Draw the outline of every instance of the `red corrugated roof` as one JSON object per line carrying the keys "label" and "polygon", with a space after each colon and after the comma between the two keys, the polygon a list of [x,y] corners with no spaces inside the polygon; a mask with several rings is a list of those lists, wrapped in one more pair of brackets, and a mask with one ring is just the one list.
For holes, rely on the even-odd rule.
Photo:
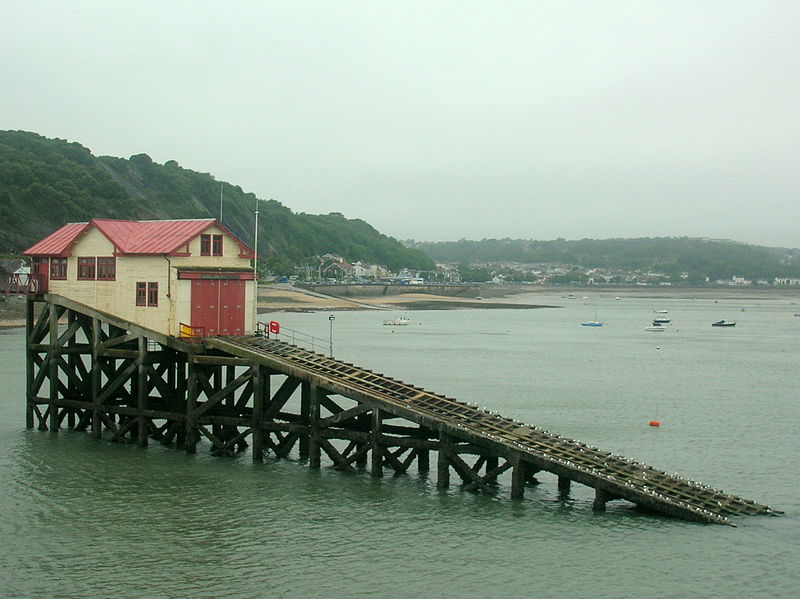
{"label": "red corrugated roof", "polygon": [[125,221],[103,220],[99,219],[92,221],[115,245],[120,253],[133,254],[168,254],[179,249],[187,244],[198,235],[216,223],[215,219],[184,220],[144,221]]}
{"label": "red corrugated roof", "polygon": [[24,255],[57,255],[65,253],[83,231],[90,226],[94,226],[114,244],[118,253],[129,254],[169,254],[179,250],[204,231],[215,225],[222,229],[246,250],[252,252],[250,248],[214,219],[142,221],[131,221],[95,219],[88,223],[66,225],[26,251]]}
{"label": "red corrugated roof", "polygon": [[52,255],[57,256],[67,254],[70,247],[80,234],[88,227],[89,223],[72,223],[64,226],[39,242],[24,252],[23,255]]}

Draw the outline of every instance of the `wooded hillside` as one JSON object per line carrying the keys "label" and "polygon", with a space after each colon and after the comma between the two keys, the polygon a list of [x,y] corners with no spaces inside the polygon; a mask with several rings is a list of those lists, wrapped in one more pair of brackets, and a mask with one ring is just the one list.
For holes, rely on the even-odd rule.
{"label": "wooded hillside", "polygon": [[667,238],[554,240],[546,241],[511,239],[486,239],[479,241],[461,240],[456,242],[414,243],[413,245],[438,261],[472,264],[489,263],[557,264],[576,265],[586,269],[597,268],[627,271],[652,271],[673,275],[688,274],[688,280],[698,282],[706,280],[729,279],[734,276],[771,280],[775,277],[800,277],[800,251],[796,249],[782,249],[750,245],[733,241],[684,238]]}
{"label": "wooded hillside", "polygon": [[[46,138],[34,133],[19,131],[0,131],[0,253],[17,254],[67,222],[83,222],[93,218],[146,219],[219,217],[220,187],[224,196],[223,223],[246,242],[253,243],[255,195],[244,191],[238,186],[216,180],[212,175],[182,168],[175,160],[158,165],[145,154],[134,155],[127,159],[95,155],[78,143]],[[386,265],[391,269],[428,269],[433,267],[431,260],[419,250],[406,248],[396,240],[380,233],[363,220],[345,218],[342,214],[314,215],[294,212],[279,202],[271,200],[259,203],[259,251],[266,265],[283,274],[288,274],[293,264],[308,257],[328,253],[340,255],[349,260]]]}

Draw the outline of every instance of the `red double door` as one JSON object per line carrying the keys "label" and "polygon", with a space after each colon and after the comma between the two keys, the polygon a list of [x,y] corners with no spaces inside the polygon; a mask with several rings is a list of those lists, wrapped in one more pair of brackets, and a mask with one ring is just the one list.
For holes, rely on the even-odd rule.
{"label": "red double door", "polygon": [[245,320],[245,280],[196,279],[192,281],[191,314],[191,327],[203,327],[205,335],[243,335]]}

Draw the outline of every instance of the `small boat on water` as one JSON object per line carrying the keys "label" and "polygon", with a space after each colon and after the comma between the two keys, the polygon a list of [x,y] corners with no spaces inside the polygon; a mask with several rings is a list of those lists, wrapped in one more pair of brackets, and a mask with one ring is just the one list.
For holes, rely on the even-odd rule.
{"label": "small boat on water", "polygon": [[711,326],[718,327],[732,327],[736,326],[736,322],[734,321],[728,321],[723,319],[715,322],[713,322]]}
{"label": "small boat on water", "polygon": [[653,323],[655,324],[652,326],[647,327],[643,330],[650,332],[663,332],[665,329],[661,326],[657,324]]}
{"label": "small boat on water", "polygon": [[405,326],[410,323],[410,319],[406,317],[396,317],[395,319],[389,320],[384,320],[383,323],[384,326]]}
{"label": "small boat on water", "polygon": [[670,319],[662,317],[657,317],[653,319],[653,323],[654,325],[665,324],[669,323],[672,321]]}
{"label": "small boat on water", "polygon": [[661,309],[660,310],[656,310],[652,311],[655,313],[662,314],[667,314],[668,312],[669,311],[665,309]]}
{"label": "small boat on water", "polygon": [[599,327],[604,326],[605,323],[597,320],[597,310],[595,307],[594,314],[594,319],[590,321],[581,321],[581,326],[595,327]]}

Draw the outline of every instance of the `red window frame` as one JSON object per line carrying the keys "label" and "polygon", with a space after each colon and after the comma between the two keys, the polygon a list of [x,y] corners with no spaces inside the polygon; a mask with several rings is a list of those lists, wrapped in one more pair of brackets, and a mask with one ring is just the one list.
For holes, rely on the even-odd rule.
{"label": "red window frame", "polygon": [[115,281],[116,265],[115,257],[97,257],[97,280]]}
{"label": "red window frame", "polygon": [[147,306],[147,284],[144,282],[136,282],[136,306]]}
{"label": "red window frame", "polygon": [[212,256],[223,256],[223,235],[212,235]]}
{"label": "red window frame", "polygon": [[158,307],[158,282],[147,282],[147,307]]}
{"label": "red window frame", "polygon": [[67,280],[67,270],[68,258],[50,258],[50,280]]}
{"label": "red window frame", "polygon": [[211,234],[201,234],[200,239],[200,256],[211,256]]}
{"label": "red window frame", "polygon": [[78,257],[78,280],[96,280],[96,257]]}

